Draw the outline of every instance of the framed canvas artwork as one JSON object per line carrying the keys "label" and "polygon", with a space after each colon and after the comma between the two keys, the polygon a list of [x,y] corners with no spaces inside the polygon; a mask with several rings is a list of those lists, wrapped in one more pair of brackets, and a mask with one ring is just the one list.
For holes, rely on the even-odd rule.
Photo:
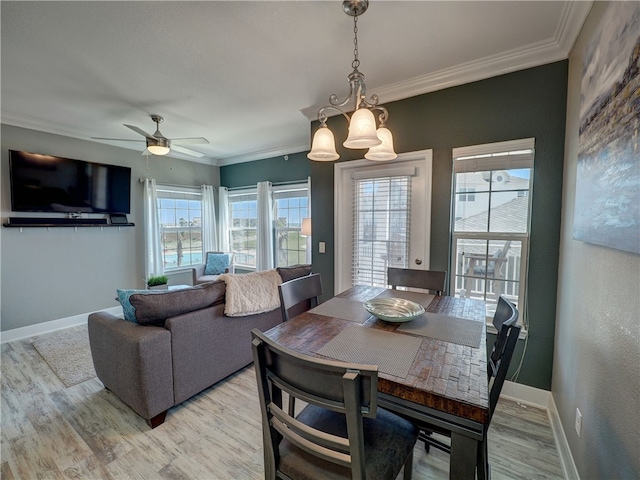
{"label": "framed canvas artwork", "polygon": [[581,91],[579,145],[576,184],[574,231],[574,239],[640,254],[640,2],[611,2],[585,51]]}

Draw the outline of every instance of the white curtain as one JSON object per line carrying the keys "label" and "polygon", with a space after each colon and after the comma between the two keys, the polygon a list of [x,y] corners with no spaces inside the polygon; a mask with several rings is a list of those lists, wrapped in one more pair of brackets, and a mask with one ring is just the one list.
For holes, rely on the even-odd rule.
{"label": "white curtain", "polygon": [[274,269],[273,240],[272,186],[270,182],[266,181],[257,183],[257,246],[256,271]]}
{"label": "white curtain", "polygon": [[229,204],[228,191],[227,187],[219,187],[219,222],[218,226],[219,230],[219,241],[220,251],[227,252],[231,251],[229,235],[230,230],[229,219]]}
{"label": "white curtain", "polygon": [[145,250],[146,254],[145,259],[145,279],[155,275],[163,275],[163,264],[160,235],[160,227],[158,213],[156,183],[155,179],[145,179],[144,188],[144,214]]}
{"label": "white curtain", "polygon": [[214,187],[207,185],[201,185],[202,199],[202,244],[204,252],[218,251],[218,242],[216,230],[216,219],[214,193]]}

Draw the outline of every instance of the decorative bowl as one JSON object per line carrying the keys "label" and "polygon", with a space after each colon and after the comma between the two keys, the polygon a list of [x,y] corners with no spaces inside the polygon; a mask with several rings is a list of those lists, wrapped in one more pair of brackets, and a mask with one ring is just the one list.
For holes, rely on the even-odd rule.
{"label": "decorative bowl", "polygon": [[363,307],[370,313],[381,320],[398,323],[410,321],[419,316],[425,313],[424,307],[417,303],[401,298],[374,298],[364,302]]}

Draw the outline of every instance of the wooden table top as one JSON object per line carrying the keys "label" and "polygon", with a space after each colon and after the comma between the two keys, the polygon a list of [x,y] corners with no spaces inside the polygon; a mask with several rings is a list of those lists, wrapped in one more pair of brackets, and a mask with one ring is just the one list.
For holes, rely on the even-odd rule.
{"label": "wooden table top", "polygon": [[[486,347],[486,329],[483,327],[480,349],[421,336],[422,343],[406,378],[398,377],[379,371],[379,391],[417,404],[488,425],[489,413]],[[326,358],[316,352],[348,326],[359,325],[342,319],[306,312],[267,331],[266,335],[286,347],[308,355]],[[436,296],[425,311],[444,315],[471,319],[485,322],[485,304],[480,300],[443,296]],[[363,302],[379,295],[387,289],[378,287],[356,286],[336,296]],[[360,326],[408,335],[412,334],[396,330],[400,324],[384,322],[372,316]]]}

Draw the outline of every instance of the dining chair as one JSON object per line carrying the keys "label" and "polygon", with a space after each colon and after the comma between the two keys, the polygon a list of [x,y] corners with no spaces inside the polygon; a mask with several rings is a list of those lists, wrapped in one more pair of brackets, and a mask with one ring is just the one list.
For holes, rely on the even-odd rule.
{"label": "dining chair", "polygon": [[[484,480],[489,474],[487,432],[499,398],[516,345],[521,328],[517,323],[519,313],[515,305],[504,297],[500,295],[492,323],[498,332],[487,362],[487,375],[489,383],[489,418],[484,432],[483,439],[479,446],[477,454],[477,479]],[[420,432],[419,439],[425,442],[425,450],[429,452],[429,445],[451,454],[451,445],[433,437],[433,432],[445,436],[450,436],[450,432],[433,425],[425,424],[420,426]]]}
{"label": "dining chair", "polygon": [[387,269],[387,283],[395,290],[399,286],[417,288],[433,291],[440,295],[444,292],[445,288],[447,271],[423,270],[389,267]]}
{"label": "dining chair", "polygon": [[318,297],[323,294],[322,283],[320,272],[293,279],[283,283],[279,287],[280,302],[283,321],[287,321],[291,318],[318,305]]}
{"label": "dining chair", "polygon": [[[265,479],[310,479],[342,478],[394,480],[404,468],[404,480],[411,479],[414,447],[418,437],[418,430],[412,423],[377,406],[378,367],[316,358],[280,346],[255,328],[252,332],[252,344],[262,420]],[[282,391],[308,404],[295,418],[282,409]]]}

